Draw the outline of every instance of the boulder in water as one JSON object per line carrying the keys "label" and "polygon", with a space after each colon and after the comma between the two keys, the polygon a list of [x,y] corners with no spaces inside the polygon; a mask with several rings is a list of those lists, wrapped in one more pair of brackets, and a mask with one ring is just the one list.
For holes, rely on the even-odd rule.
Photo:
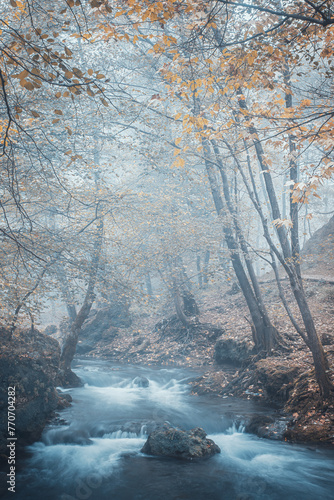
{"label": "boulder in water", "polygon": [[246,432],[255,434],[260,437],[275,440],[283,440],[288,425],[290,420],[289,417],[283,417],[275,418],[269,415],[253,415],[246,424],[245,428]]}
{"label": "boulder in water", "polygon": [[211,439],[207,439],[205,431],[199,427],[188,431],[181,430],[165,424],[162,428],[154,431],[150,434],[141,452],[151,455],[162,456],[177,458],[188,460],[204,458],[208,458],[220,452],[220,448]]}
{"label": "boulder in water", "polygon": [[149,385],[149,380],[145,377],[137,376],[133,381],[133,385],[137,386],[138,387],[148,387]]}
{"label": "boulder in water", "polygon": [[63,409],[67,407],[71,406],[72,398],[70,394],[66,393],[59,393],[59,391],[58,390],[59,398],[57,408],[59,410]]}

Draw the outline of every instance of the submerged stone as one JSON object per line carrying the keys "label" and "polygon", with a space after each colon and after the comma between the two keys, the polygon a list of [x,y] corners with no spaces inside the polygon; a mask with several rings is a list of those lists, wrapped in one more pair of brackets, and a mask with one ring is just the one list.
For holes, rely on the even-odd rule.
{"label": "submerged stone", "polygon": [[149,385],[149,381],[146,377],[142,377],[138,376],[133,380],[133,385],[137,386],[138,387],[148,387]]}

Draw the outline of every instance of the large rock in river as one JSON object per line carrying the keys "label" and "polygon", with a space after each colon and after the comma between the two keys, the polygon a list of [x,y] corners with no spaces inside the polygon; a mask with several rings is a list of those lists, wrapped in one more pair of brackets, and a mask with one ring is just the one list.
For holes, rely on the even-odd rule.
{"label": "large rock in river", "polygon": [[36,331],[16,331],[11,339],[8,330],[0,327],[0,340],[2,347],[0,355],[0,455],[7,453],[7,425],[8,387],[15,387],[15,391],[11,391],[11,401],[15,407],[15,437],[17,437],[17,447],[32,443],[39,438],[48,419],[59,403],[59,397],[55,389],[55,383],[59,367],[60,348],[58,342],[54,339]]}
{"label": "large rock in river", "polygon": [[150,455],[163,456],[183,459],[187,460],[203,458],[208,458],[219,452],[220,454],[220,448],[211,439],[207,439],[205,431],[200,428],[196,428],[189,431],[180,430],[164,424],[163,428],[153,431],[149,436],[144,446],[141,451]]}

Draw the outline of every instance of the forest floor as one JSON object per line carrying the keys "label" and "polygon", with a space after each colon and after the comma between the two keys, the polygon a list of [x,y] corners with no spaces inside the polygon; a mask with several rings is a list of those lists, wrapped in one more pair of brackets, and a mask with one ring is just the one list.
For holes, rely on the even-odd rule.
{"label": "forest floor", "polygon": [[[321,402],[314,374],[312,356],[304,342],[294,330],[281,303],[273,278],[269,275],[262,279],[261,287],[273,323],[284,339],[284,347],[274,351],[271,356],[260,359],[255,355],[251,356],[246,363],[220,364],[216,361],[215,348],[218,339],[233,339],[236,344],[252,346],[249,312],[241,292],[231,294],[231,287],[220,288],[216,287],[201,291],[198,303],[200,310],[199,320],[203,327],[187,331],[166,307],[154,316],[137,314],[130,328],[122,329],[113,340],[102,339],[88,356],[111,359],[123,363],[190,367],[198,369],[204,374],[191,384],[193,394],[210,394],[220,397],[231,395],[278,404],[282,410],[280,417],[286,421],[285,429],[277,430],[277,423],[262,423],[257,431],[268,437],[288,439],[293,441],[334,443],[334,401]],[[324,270],[318,274],[316,269],[312,269],[311,280],[305,279],[304,284],[317,330],[322,340],[331,368],[334,367],[334,277],[328,277]],[[293,311],[301,324],[288,283],[283,280],[282,284]]]}

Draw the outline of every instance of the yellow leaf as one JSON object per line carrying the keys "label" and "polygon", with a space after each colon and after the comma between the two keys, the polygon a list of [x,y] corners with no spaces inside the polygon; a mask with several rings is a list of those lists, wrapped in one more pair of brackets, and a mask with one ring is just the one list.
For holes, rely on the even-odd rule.
{"label": "yellow leaf", "polygon": [[117,12],[114,17],[115,17],[115,18],[120,16],[126,12],[125,10],[120,10],[122,11]]}
{"label": "yellow leaf", "polygon": [[172,166],[179,167],[183,168],[185,164],[185,160],[184,159],[179,157],[180,158],[177,158],[174,162]]}
{"label": "yellow leaf", "polygon": [[182,140],[182,138],[180,137],[175,139],[175,144],[178,145]]}
{"label": "yellow leaf", "polygon": [[15,78],[19,78],[21,80],[28,76],[29,74],[27,70],[23,70],[23,71],[17,74],[13,74],[12,77]]}
{"label": "yellow leaf", "polygon": [[157,43],[153,46],[154,51],[157,52],[165,52],[165,49]]}
{"label": "yellow leaf", "polygon": [[34,89],[34,85],[29,81],[23,79],[23,80],[20,81],[20,85],[30,91],[32,91]]}

